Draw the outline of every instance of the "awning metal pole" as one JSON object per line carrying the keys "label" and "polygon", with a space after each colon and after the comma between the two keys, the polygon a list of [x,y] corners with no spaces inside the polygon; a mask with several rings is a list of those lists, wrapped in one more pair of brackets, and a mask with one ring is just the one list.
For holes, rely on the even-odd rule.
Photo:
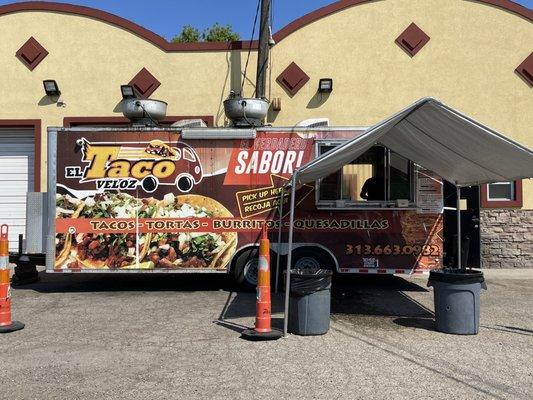
{"label": "awning metal pole", "polygon": [[279,278],[280,265],[281,251],[282,227],[283,212],[284,192],[284,186],[282,186],[281,191],[280,203],[279,208],[279,218],[278,241],[278,249],[276,259],[276,268],[275,285],[275,289],[274,293],[278,294]]}
{"label": "awning metal pole", "polygon": [[456,212],[457,210],[457,268],[461,269],[462,267],[462,261],[461,238],[461,224],[460,193],[460,186],[456,185],[457,197]]}
{"label": "awning metal pole", "polygon": [[284,317],[284,332],[283,330],[284,337],[288,337],[288,319],[289,305],[290,283],[290,268],[292,260],[293,229],[294,219],[295,196],[296,192],[296,183],[297,171],[292,175],[291,186],[290,215],[289,222],[288,249],[287,259],[286,274],[285,300]]}

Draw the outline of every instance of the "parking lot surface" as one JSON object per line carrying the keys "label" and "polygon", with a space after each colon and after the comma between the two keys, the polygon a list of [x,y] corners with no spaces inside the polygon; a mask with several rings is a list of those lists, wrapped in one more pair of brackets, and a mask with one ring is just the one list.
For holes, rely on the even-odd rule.
{"label": "parking lot surface", "polygon": [[[254,325],[255,293],[236,292],[225,275],[52,275],[41,273],[41,282],[13,289],[13,318],[27,324],[24,330],[0,336],[0,384],[7,399],[246,399],[254,398],[301,399],[428,399],[531,399],[533,390],[533,270],[487,271],[488,291],[481,293],[481,332],[474,336],[457,336],[436,332],[433,327],[433,298],[424,277],[408,278],[367,276],[336,279],[333,286],[331,329],[327,335],[311,337],[292,336],[273,342],[249,342],[240,338],[241,328]],[[274,326],[281,326],[283,300],[281,294],[273,297]]]}

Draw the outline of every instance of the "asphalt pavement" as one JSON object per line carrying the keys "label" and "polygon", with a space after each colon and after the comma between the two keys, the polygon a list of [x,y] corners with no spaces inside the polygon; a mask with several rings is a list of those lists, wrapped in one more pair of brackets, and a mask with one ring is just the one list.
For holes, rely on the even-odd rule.
{"label": "asphalt pavement", "polygon": [[[240,331],[254,323],[255,293],[237,292],[225,275],[53,275],[41,273],[41,282],[13,289],[13,318],[27,324],[24,330],[0,336],[0,386],[6,399],[261,399],[532,399],[533,392],[533,269],[487,271],[488,291],[481,294],[481,327],[478,336],[458,336],[435,332],[433,318],[433,294],[424,277],[408,278],[366,276],[336,279],[333,290],[331,328],[327,335],[310,337],[292,335],[274,342],[249,342],[240,338]],[[281,294],[273,297],[274,326],[282,327],[283,300]]]}

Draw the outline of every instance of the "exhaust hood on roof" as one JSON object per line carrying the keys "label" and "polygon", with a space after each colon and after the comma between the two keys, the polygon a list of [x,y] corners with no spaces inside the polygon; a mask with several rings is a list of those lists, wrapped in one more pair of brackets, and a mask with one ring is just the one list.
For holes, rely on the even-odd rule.
{"label": "exhaust hood on roof", "polygon": [[131,121],[135,125],[156,126],[166,117],[167,103],[163,101],[150,99],[126,98],[121,102],[123,115]]}

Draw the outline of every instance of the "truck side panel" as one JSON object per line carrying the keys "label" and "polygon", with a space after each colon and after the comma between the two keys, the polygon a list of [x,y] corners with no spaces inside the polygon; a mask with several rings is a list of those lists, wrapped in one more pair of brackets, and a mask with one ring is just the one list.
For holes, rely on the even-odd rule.
{"label": "truck side panel", "polygon": [[[288,193],[281,199],[281,189],[295,169],[309,161],[314,155],[315,139],[325,133],[258,132],[256,139],[183,140],[179,131],[138,130],[134,131],[60,130],[50,152],[58,155],[55,167],[56,176],[50,175],[49,192],[56,191],[56,219],[50,230],[50,253],[55,252],[55,258],[49,260],[47,271],[52,272],[178,272],[191,271],[200,272],[227,271],[236,250],[256,243],[263,223],[269,224],[271,241],[277,241],[279,222],[278,208],[281,201],[288,205]],[[303,185],[296,194],[295,244],[316,244],[334,255],[340,272],[376,272],[421,271],[442,266],[442,214],[438,210],[405,210],[317,209],[314,185]],[[329,132],[328,137],[336,135],[347,138],[359,132]],[[282,231],[288,231],[288,217],[284,215]],[[421,181],[432,174],[425,171]],[[430,177],[437,183],[439,177]]]}

